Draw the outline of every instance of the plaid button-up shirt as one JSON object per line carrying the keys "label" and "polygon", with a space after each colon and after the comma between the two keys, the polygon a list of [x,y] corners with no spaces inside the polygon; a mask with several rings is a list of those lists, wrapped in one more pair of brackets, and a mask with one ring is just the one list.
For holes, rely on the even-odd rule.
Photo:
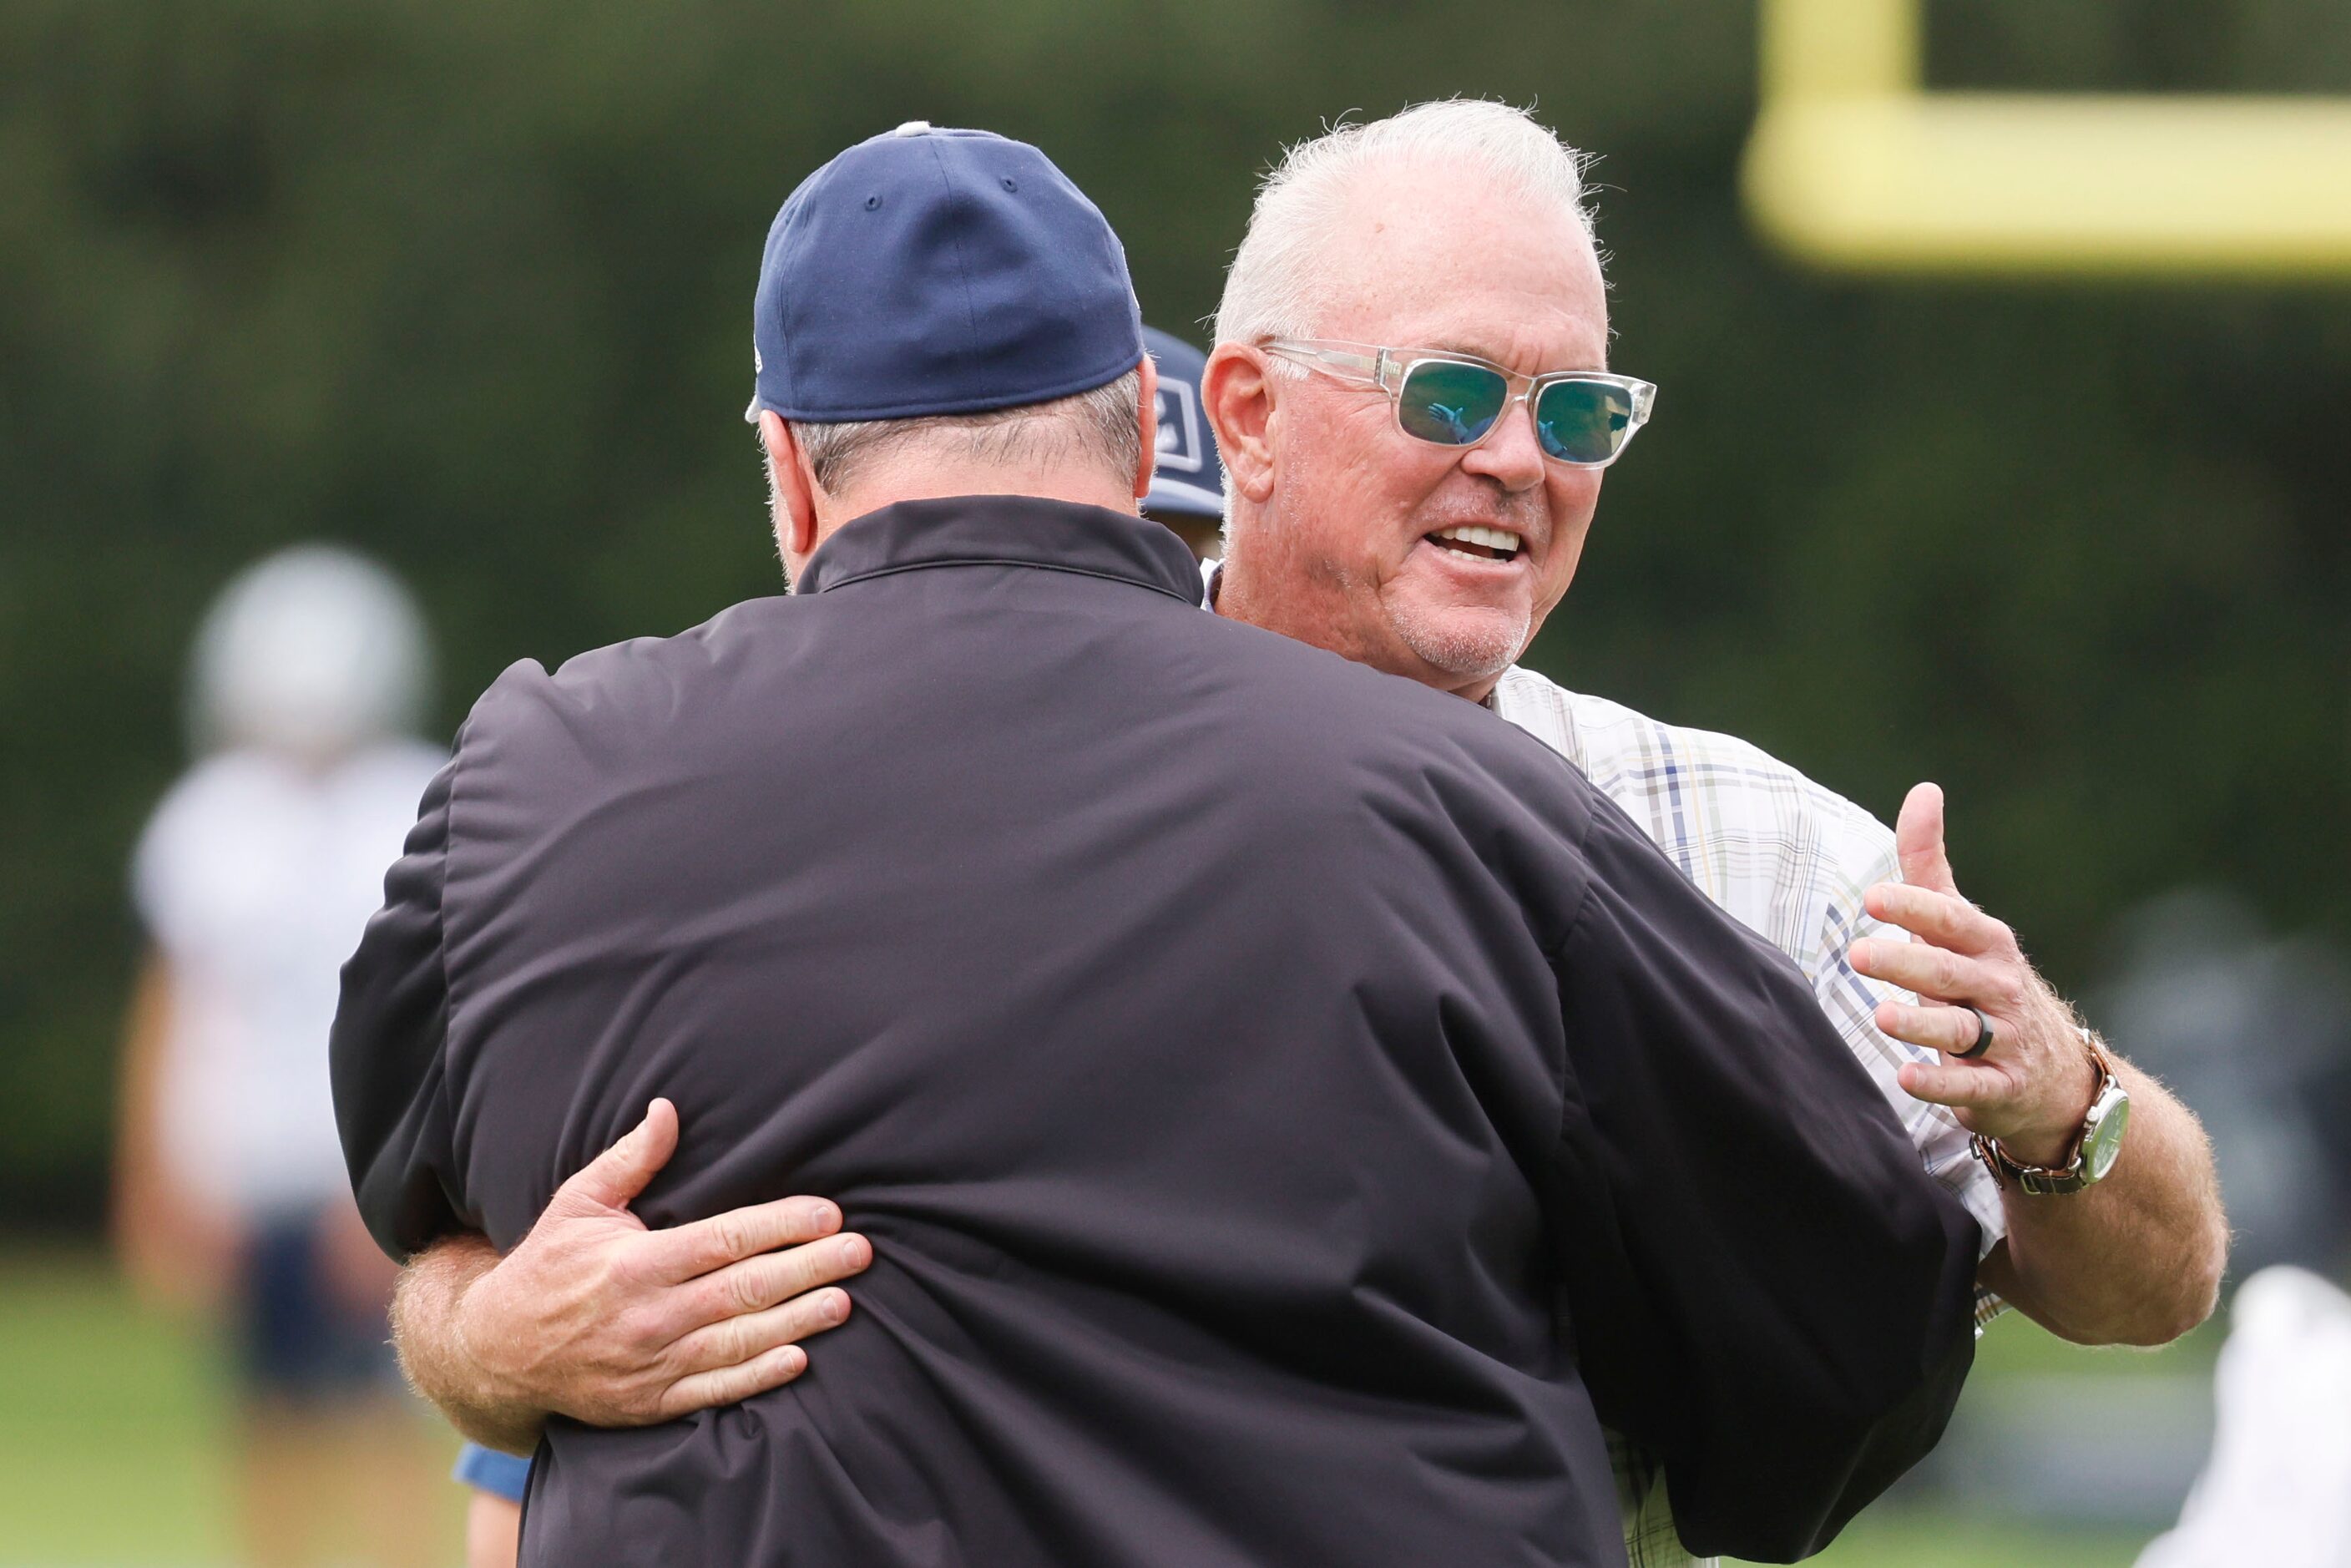
{"label": "plaid button-up shirt", "polygon": [[[1725,735],[1664,725],[1613,702],[1570,692],[1531,671],[1514,666],[1501,677],[1488,706],[1566,758],[1650,834],[1689,878],[1725,910],[1791,956],[1809,978],[1826,1015],[1884,1094],[1916,1145],[1926,1170],[1957,1195],[1979,1221],[1987,1249],[2006,1233],[1998,1186],[1970,1151],[1969,1135],[1948,1109],[1911,1099],[1895,1080],[1904,1061],[1931,1060],[1935,1053],[1891,1039],[1874,1025],[1876,1003],[1902,993],[1856,974],[1844,956],[1852,942],[1864,936],[1907,941],[1908,934],[1872,919],[1861,902],[1870,884],[1900,879],[1892,832],[1870,815],[1745,741]],[[1626,1441],[1611,1441],[1633,1568],[1687,1568],[1696,1562],[1678,1542],[1657,1466]],[[1978,1326],[2000,1309],[1996,1297],[1979,1293]]]}

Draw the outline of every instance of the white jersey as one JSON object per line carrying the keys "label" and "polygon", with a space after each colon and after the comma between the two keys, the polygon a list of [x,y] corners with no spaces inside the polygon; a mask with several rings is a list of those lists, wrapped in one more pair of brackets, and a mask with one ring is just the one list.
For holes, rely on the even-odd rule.
{"label": "white jersey", "polygon": [[133,863],[134,901],[171,977],[169,1015],[158,1082],[161,1153],[169,1177],[239,1217],[253,1219],[310,1209],[349,1192],[329,1087],[328,1038],[339,1000],[340,971],[382,899],[382,876],[400,852],[423,790],[446,757],[418,742],[388,742],[318,773],[257,751],[224,752],[197,765],[168,794],[143,833]]}

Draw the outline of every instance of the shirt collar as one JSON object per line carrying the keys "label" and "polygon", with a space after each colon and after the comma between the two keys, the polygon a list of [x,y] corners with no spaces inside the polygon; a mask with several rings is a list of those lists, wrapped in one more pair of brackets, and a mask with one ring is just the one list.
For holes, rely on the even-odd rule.
{"label": "shirt collar", "polygon": [[1192,553],[1171,529],[1135,516],[1086,505],[1014,496],[977,496],[902,502],[851,519],[820,547],[800,573],[796,591],[809,595],[906,570],[968,565],[1015,566],[1065,571],[1134,584],[1198,607],[1203,587]]}

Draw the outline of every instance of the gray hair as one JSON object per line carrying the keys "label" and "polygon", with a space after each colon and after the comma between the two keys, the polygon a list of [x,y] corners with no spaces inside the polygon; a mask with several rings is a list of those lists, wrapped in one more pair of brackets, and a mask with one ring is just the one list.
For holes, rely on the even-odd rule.
{"label": "gray hair", "polygon": [[806,455],[818,486],[836,496],[876,458],[911,448],[977,463],[1004,465],[1020,462],[1096,462],[1123,482],[1134,477],[1141,462],[1140,367],[1100,387],[1050,402],[969,413],[836,423],[791,422],[791,431]]}
{"label": "gray hair", "polygon": [[1214,330],[1217,342],[1315,337],[1332,270],[1326,253],[1354,183],[1369,169],[1429,160],[1483,172],[1512,190],[1566,209],[1588,240],[1593,233],[1583,172],[1589,160],[1518,107],[1486,100],[1457,99],[1419,104],[1384,120],[1340,127],[1291,146],[1259,186],[1249,228],[1228,272]]}

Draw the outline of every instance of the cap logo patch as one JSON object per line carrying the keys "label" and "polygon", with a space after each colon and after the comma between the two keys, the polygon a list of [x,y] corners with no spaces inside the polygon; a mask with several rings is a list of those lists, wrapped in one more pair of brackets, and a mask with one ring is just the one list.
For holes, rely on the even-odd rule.
{"label": "cap logo patch", "polygon": [[1204,466],[1204,449],[1194,388],[1187,382],[1168,378],[1158,382],[1156,402],[1157,430],[1155,441],[1157,467],[1197,474]]}

